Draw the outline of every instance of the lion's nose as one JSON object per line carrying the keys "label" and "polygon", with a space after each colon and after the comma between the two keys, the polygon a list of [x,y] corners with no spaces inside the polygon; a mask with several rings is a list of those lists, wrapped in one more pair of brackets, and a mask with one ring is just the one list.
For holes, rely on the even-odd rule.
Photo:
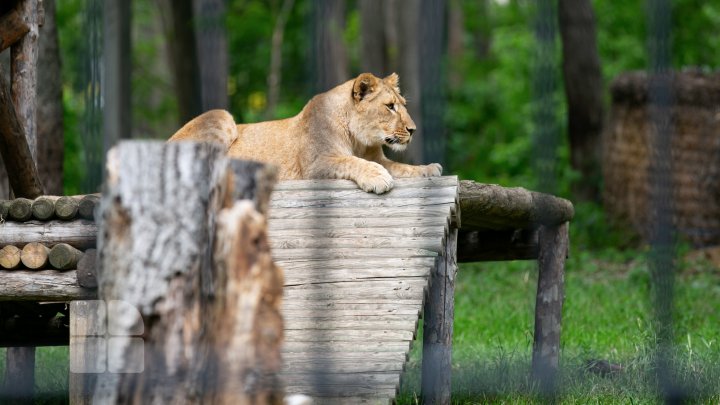
{"label": "lion's nose", "polygon": [[406,128],[410,135],[413,135],[414,131],[415,133],[416,128],[412,127],[407,127],[409,128]]}

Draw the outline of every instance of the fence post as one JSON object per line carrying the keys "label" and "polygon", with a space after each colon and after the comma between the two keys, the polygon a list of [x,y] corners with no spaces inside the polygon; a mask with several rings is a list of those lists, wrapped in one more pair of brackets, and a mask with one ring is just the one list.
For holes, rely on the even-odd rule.
{"label": "fence post", "polygon": [[532,372],[534,379],[540,383],[542,391],[547,394],[552,394],[559,363],[560,339],[562,312],[564,297],[564,267],[569,245],[568,236],[568,222],[554,226],[544,225],[540,227],[538,240],[539,248],[538,267],[539,271],[535,313],[535,322],[532,364]]}
{"label": "fence post", "polygon": [[423,349],[421,393],[424,404],[434,404],[449,405],[451,397],[452,345],[454,310],[454,293],[457,268],[457,240],[458,230],[454,228],[448,232],[444,254],[436,262],[436,268],[431,277],[430,286],[424,309]]}
{"label": "fence post", "polygon": [[[282,276],[271,260],[266,236],[265,219],[251,201],[235,202],[237,186],[236,176],[252,176],[250,171],[234,176],[223,149],[210,144],[143,142],[122,142],[109,153],[106,190],[101,203],[102,220],[99,241],[98,291],[101,302],[107,306],[107,372],[99,375],[92,402],[163,403],[268,403],[281,394],[274,382],[280,366],[280,342],[282,334],[279,306],[282,289]],[[269,180],[270,176],[263,176],[264,166],[247,164],[255,168],[254,179]],[[270,189],[256,182],[257,189]]]}

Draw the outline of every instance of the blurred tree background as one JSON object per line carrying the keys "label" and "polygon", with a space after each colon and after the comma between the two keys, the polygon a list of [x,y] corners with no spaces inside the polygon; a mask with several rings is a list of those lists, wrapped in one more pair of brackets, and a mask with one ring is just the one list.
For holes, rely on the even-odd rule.
{"label": "blurred tree background", "polygon": [[[423,86],[418,72],[431,62],[430,44],[422,41],[420,27],[430,18],[443,18],[443,57],[436,62],[443,70],[444,121],[447,127],[444,140],[445,172],[482,182],[537,188],[539,182],[533,166],[532,116],[533,102],[533,62],[537,45],[534,25],[537,3],[525,0],[447,0],[444,16],[423,14],[434,2],[430,0],[227,0],[223,19],[215,24],[196,20],[194,27],[174,25],[173,16],[192,12],[192,1],[132,0],[132,137],[165,139],[203,107],[191,104],[199,92],[188,78],[195,67],[193,55],[208,51],[187,46],[185,28],[195,28],[197,35],[204,35],[224,22],[228,59],[227,74],[227,107],[240,123],[295,115],[312,95],[368,69],[377,75],[398,71],[413,116],[419,121],[424,111],[420,108]],[[566,113],[571,110],[576,117],[578,109],[568,108],[563,77],[563,62],[571,48],[563,49],[562,34],[579,22],[588,33],[596,35],[600,75],[596,82],[600,112],[609,110],[608,83],[622,71],[647,69],[646,12],[643,1],[611,2],[585,0],[585,13],[571,15],[575,2],[559,1],[555,62],[555,101],[560,143],[556,152],[556,194],[576,200],[591,200],[589,205],[578,204],[578,221],[587,221],[586,228],[603,222],[596,191],[601,185],[601,178],[572,163]],[[62,61],[65,138],[65,193],[77,193],[87,166],[80,135],[87,82],[85,65],[88,53],[84,27],[87,21],[87,0],[62,0],[56,5]],[[720,68],[720,37],[710,34],[720,23],[720,4],[690,0],[673,1],[672,62],[676,70],[691,66],[709,70]],[[405,158],[424,161],[419,145]],[[598,132],[605,118],[600,114],[590,131]],[[591,23],[594,12],[596,31],[584,24],[589,15]],[[589,42],[586,59],[593,57],[593,45]]]}

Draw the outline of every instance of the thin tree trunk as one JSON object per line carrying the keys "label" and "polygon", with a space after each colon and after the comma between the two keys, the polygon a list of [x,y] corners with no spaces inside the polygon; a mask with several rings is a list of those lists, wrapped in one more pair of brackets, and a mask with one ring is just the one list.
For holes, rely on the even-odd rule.
{"label": "thin tree trunk", "polygon": [[182,125],[201,113],[202,100],[200,80],[200,71],[194,25],[193,0],[158,0],[165,31],[166,41],[170,58],[170,64],[173,68],[173,79],[178,102],[179,118],[179,124]]}
{"label": "thin tree trunk", "polygon": [[603,117],[602,90],[602,79],[597,44],[597,32],[594,14],[590,0],[560,0],[558,4],[559,24],[562,41],[564,86],[568,105],[567,117],[572,167],[582,175],[582,179],[574,187],[576,197],[585,200],[597,201],[600,197],[599,191],[600,175],[600,139]]}
{"label": "thin tree trunk", "polygon": [[103,41],[104,81],[102,90],[103,98],[103,129],[105,141],[104,149],[106,153],[118,140],[132,138],[131,72],[131,1],[105,1],[104,6],[104,30]]}
{"label": "thin tree trunk", "polygon": [[279,101],[282,75],[282,50],[284,39],[284,30],[295,0],[284,0],[280,11],[276,20],[272,38],[272,45],[270,69],[267,81],[268,83],[268,97],[267,108],[265,114],[266,118],[271,119],[274,115],[274,111]]}
{"label": "thin tree trunk", "polygon": [[324,92],[336,86],[349,79],[349,69],[346,51],[343,41],[343,35],[345,27],[345,0],[317,0],[312,3],[313,11],[312,17],[313,41],[312,45],[313,53],[313,67],[312,71],[315,76],[314,85],[314,93]]}
{"label": "thin tree trunk", "polygon": [[[5,199],[10,199],[12,196],[12,194],[7,171],[1,155],[0,157],[0,200]],[[0,74],[8,76],[1,78],[0,82],[10,83],[9,71],[10,73],[10,65],[9,52],[2,52],[0,55]]]}
{"label": "thin tree trunk", "polygon": [[386,22],[384,18],[384,3],[391,3],[387,0],[360,0],[359,5],[361,24],[361,64],[363,72],[368,72],[378,75],[383,75],[387,73],[386,71],[388,63],[387,58],[387,44],[385,40],[385,34]]}
{"label": "thin tree trunk", "polygon": [[38,172],[46,193],[52,195],[63,195],[63,167],[64,145],[63,118],[62,81],[58,34],[55,17],[56,11],[56,0],[44,0],[45,17],[44,24],[40,29],[38,69],[38,82],[42,85],[38,86],[37,97],[38,106],[37,113],[37,122]]}
{"label": "thin tree trunk", "polygon": [[420,81],[422,85],[422,144],[423,148],[421,157],[423,162],[435,162],[443,164],[445,155],[444,98],[444,80],[443,73],[444,43],[446,0],[421,0],[420,29],[421,33],[420,38],[422,45],[420,52]]}
{"label": "thin tree trunk", "polygon": [[228,102],[227,84],[228,80],[228,45],[225,24],[225,17],[226,9],[225,0],[195,0],[196,30],[196,37],[201,79],[202,111],[207,111],[213,109],[228,109]]}
{"label": "thin tree trunk", "polygon": [[422,93],[420,75],[420,44],[418,40],[418,36],[421,30],[420,25],[420,6],[421,0],[403,0],[403,11],[397,14],[398,38],[398,56],[397,67],[400,78],[400,88],[407,101],[407,108],[418,128],[414,134],[411,142],[404,155],[403,160],[409,163],[419,164],[424,162],[423,153],[424,123],[422,113]]}
{"label": "thin tree trunk", "polygon": [[464,32],[464,19],[462,5],[459,0],[450,0],[448,4],[448,28],[447,45],[449,60],[449,83],[452,88],[457,88],[462,85],[462,77],[458,68],[458,63],[463,54],[464,46],[463,42]]}

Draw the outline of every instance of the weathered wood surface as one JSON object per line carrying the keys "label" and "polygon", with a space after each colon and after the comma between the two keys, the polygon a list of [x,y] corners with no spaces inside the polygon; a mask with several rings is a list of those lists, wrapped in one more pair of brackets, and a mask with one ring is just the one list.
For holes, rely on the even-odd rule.
{"label": "weathered wood surface", "polygon": [[0,65],[0,153],[8,173],[13,174],[8,177],[12,189],[16,197],[34,198],[44,193],[28,139],[26,135],[26,131],[10,94],[10,85],[6,82],[4,69]]}
{"label": "weathered wood surface", "polygon": [[0,398],[8,398],[9,402],[16,401],[19,403],[30,400],[34,397],[35,383],[35,347],[8,347],[6,352],[5,367],[5,371],[2,385],[0,388]]}
{"label": "weathered wood surface", "polygon": [[8,245],[3,247],[0,251],[0,267],[10,270],[18,268],[21,262],[21,249],[17,247],[12,245]]}
{"label": "weathered wood surface", "polygon": [[79,287],[77,283],[76,272],[72,270],[63,272],[52,270],[43,270],[39,271],[29,270],[13,270],[0,274],[0,301],[66,301],[96,298],[96,290]]}
{"label": "weathered wood surface", "polygon": [[95,212],[100,200],[99,194],[90,194],[82,197],[78,204],[78,214],[81,218],[91,220],[95,219]]}
{"label": "weathered wood surface", "polygon": [[477,229],[495,229],[499,230],[528,228],[541,224],[558,225],[571,220],[574,214],[574,208],[571,202],[561,198],[520,188],[508,188],[497,185],[476,183],[472,181],[462,180],[460,184],[460,210],[462,217],[462,229],[472,230]]}
{"label": "weathered wood surface", "polygon": [[27,34],[30,28],[27,21],[23,16],[18,8],[13,8],[7,13],[0,15],[0,53],[14,44],[26,34]]}
{"label": "weathered wood surface", "polygon": [[[286,270],[283,311],[285,317],[284,376],[306,376],[285,381],[289,393],[304,393],[322,401],[333,400],[339,403],[358,401],[386,402],[395,397],[400,375],[417,328],[418,316],[425,298],[429,275],[439,254],[445,254],[444,244],[457,199],[457,178],[398,179],[395,189],[382,196],[362,192],[350,181],[292,181],[280,183],[271,200],[269,226],[274,260]],[[323,379],[327,375],[337,375],[343,378]]]}
{"label": "weathered wood surface", "polygon": [[94,222],[86,220],[60,221],[55,220],[47,222],[31,221],[22,223],[14,222],[5,222],[0,225],[0,246],[12,245],[22,247],[27,244],[35,242],[47,245],[53,245],[59,243],[66,243],[78,249],[82,250],[92,248],[96,246],[97,236],[97,226]]}
{"label": "weathered wood surface", "polygon": [[98,375],[107,371],[107,351],[95,343],[106,335],[105,326],[107,322],[107,306],[97,301],[88,301],[76,300],[70,302],[69,325],[70,330],[69,345],[69,371],[68,382],[69,400],[72,405],[91,405]]}
{"label": "weathered wood surface", "polygon": [[39,52],[39,27],[42,10],[40,0],[23,0],[19,3],[18,10],[26,21],[29,29],[25,35],[11,47],[12,97],[19,121],[23,127],[33,162],[37,163],[37,124],[36,120],[37,108],[36,102],[37,82],[37,64]]}
{"label": "weathered wood surface", "polygon": [[26,268],[34,270],[41,269],[48,266],[49,260],[49,248],[44,245],[37,243],[29,243],[22,248],[21,255],[21,261]]}
{"label": "weathered wood surface", "polygon": [[84,253],[67,244],[63,243],[60,243],[53,246],[48,253],[48,259],[51,266],[56,269],[61,270],[68,270],[76,268],[83,254]]}
{"label": "weathered wood surface", "polygon": [[430,288],[424,311],[422,382],[421,387],[423,403],[438,404],[450,404],[451,396],[452,352],[453,323],[454,319],[454,300],[457,265],[456,253],[457,249],[457,229],[453,229],[449,233],[446,244],[444,255],[438,258],[435,272],[431,277]]}
{"label": "weathered wood surface", "polygon": [[87,288],[97,288],[97,265],[96,267],[97,259],[97,249],[89,249],[84,252],[77,265],[77,279],[79,286]]}
{"label": "weathered wood surface", "polygon": [[55,203],[55,213],[58,218],[64,220],[69,220],[74,218],[77,216],[79,208],[79,201],[77,198],[69,196],[61,196]]}
{"label": "weathered wood surface", "polygon": [[265,218],[250,200],[234,201],[236,196],[264,198],[257,189],[254,197],[236,187],[241,183],[232,176],[255,175],[258,170],[230,174],[224,152],[214,144],[126,142],[112,150],[108,159],[108,191],[101,202],[104,227],[99,243],[101,271],[98,275],[100,299],[121,300],[138,309],[145,321],[144,345],[153,349],[146,353],[144,373],[101,376],[92,400],[102,402],[131,401],[127,398],[141,398],[143,402],[182,403],[208,402],[225,404],[278,403],[283,395],[274,376],[280,365],[280,345],[282,330],[279,312],[282,282],[281,273],[274,271],[266,238]]}
{"label": "weathered wood surface", "polygon": [[25,198],[16,198],[10,202],[8,211],[9,219],[22,222],[28,220],[32,218],[32,200]]}
{"label": "weathered wood surface", "polygon": [[36,219],[42,221],[46,221],[51,219],[55,214],[55,201],[60,197],[54,196],[42,196],[35,199],[32,203],[32,216]]}
{"label": "weathered wood surface", "polygon": [[539,237],[540,245],[538,262],[539,272],[535,311],[535,322],[532,365],[533,376],[547,392],[551,392],[556,380],[559,364],[561,323],[564,298],[564,267],[569,245],[568,232],[568,222],[557,226],[541,226]]}

